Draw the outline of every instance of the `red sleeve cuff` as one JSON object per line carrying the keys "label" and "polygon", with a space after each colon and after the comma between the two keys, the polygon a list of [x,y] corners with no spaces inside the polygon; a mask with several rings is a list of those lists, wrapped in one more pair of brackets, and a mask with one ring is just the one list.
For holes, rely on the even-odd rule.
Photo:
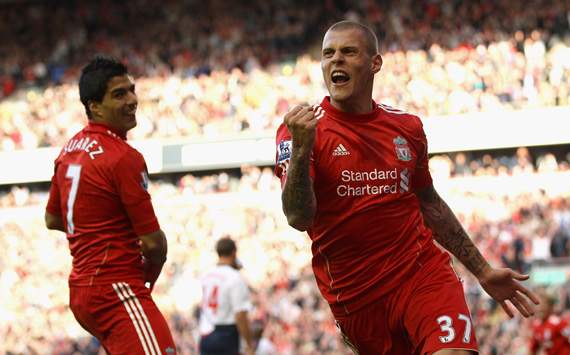
{"label": "red sleeve cuff", "polygon": [[140,236],[141,235],[149,234],[158,231],[160,228],[160,226],[157,219],[150,199],[145,199],[136,204],[133,204],[126,206],[133,228],[136,234]]}
{"label": "red sleeve cuff", "polygon": [[138,236],[143,235],[149,234],[157,231],[161,228],[156,218],[155,219],[135,226],[134,227],[135,232]]}

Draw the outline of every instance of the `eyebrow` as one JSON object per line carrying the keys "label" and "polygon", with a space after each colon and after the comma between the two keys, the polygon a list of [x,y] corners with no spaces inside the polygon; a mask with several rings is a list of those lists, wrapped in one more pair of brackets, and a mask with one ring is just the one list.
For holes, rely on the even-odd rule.
{"label": "eyebrow", "polygon": [[111,91],[112,96],[113,95],[122,91],[126,91],[128,90],[130,91],[135,89],[135,84],[132,84],[127,87],[123,86],[115,88]]}
{"label": "eyebrow", "polygon": [[[358,47],[356,46],[344,46],[337,49],[340,50],[358,50]],[[332,51],[337,50],[336,48],[330,47],[326,47],[322,49],[322,53],[323,52],[334,50]]]}

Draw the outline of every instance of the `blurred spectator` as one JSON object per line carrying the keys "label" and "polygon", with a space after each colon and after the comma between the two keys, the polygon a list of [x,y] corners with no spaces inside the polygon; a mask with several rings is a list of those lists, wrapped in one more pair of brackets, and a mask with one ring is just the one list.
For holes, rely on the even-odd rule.
{"label": "blurred spectator", "polygon": [[[218,237],[230,233],[240,243],[245,275],[252,287],[253,308],[251,318],[264,325],[261,344],[275,354],[350,354],[341,341],[327,306],[321,299],[310,269],[310,252],[307,237],[289,228],[281,212],[279,181],[273,177],[269,168],[243,166],[239,176],[232,172],[201,176],[185,175],[176,182],[154,181],[150,186],[157,213],[169,238],[169,260],[155,289],[155,301],[168,317],[172,332],[181,354],[197,354],[197,304],[201,298],[198,276],[217,261],[212,246]],[[65,238],[45,230],[42,221],[42,208],[47,197],[46,191],[28,187],[15,187],[0,196],[2,211],[0,218],[0,316],[0,353],[22,354],[50,352],[56,354],[97,354],[99,345],[77,325],[66,305],[66,280],[70,263]],[[506,265],[526,273],[534,260],[550,260],[555,256],[567,256],[570,215],[570,191],[566,183],[559,190],[559,181],[567,181],[569,172],[558,167],[555,172],[539,172],[531,159],[532,174],[460,176],[446,177],[436,175],[438,187],[487,258],[497,265]],[[499,307],[481,291],[476,282],[460,264],[456,263],[458,273],[464,277],[466,294],[472,310],[482,354],[510,354],[525,348],[529,334],[519,316],[510,321]],[[482,155],[481,166],[497,164],[499,171],[503,166],[499,161],[510,162],[515,156]],[[570,309],[570,283],[558,288],[562,299],[567,301],[562,311]],[[453,159],[443,158],[446,172],[454,171]],[[551,153],[538,154],[537,161]],[[466,158],[464,164],[469,166],[471,161]]]}
{"label": "blurred spectator", "polygon": [[[318,59],[318,39],[325,26],[341,17],[353,17],[370,23],[380,35],[385,70],[380,73],[374,92],[374,99],[425,116],[452,115],[477,111],[491,112],[570,104],[570,32],[567,14],[570,10],[567,2],[556,0],[536,0],[525,6],[508,0],[476,2],[388,1],[377,4],[367,0],[348,4],[343,1],[317,3],[294,0],[281,2],[249,2],[232,6],[232,17],[225,14],[225,3],[217,0],[204,7],[194,0],[157,3],[147,0],[131,2],[77,2],[62,0],[59,7],[34,2],[2,4],[0,32],[5,38],[19,38],[0,48],[0,76],[5,94],[16,93],[0,102],[0,150],[58,146],[82,126],[83,107],[79,104],[75,82],[80,66],[95,52],[104,52],[122,58],[141,79],[137,80],[139,125],[132,133],[132,138],[209,137],[232,135],[242,132],[273,132],[288,108],[300,103],[313,102],[325,94]],[[500,13],[517,14],[516,20],[495,20]],[[17,27],[7,19],[15,16],[19,19]],[[26,47],[17,47],[17,43],[28,43]]]}

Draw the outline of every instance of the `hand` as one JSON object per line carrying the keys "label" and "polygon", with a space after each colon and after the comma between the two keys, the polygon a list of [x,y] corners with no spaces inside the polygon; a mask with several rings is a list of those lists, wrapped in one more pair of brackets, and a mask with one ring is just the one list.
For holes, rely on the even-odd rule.
{"label": "hand", "polygon": [[155,284],[159,276],[162,269],[162,265],[156,265],[151,263],[149,259],[142,257],[143,273],[143,280],[145,284],[150,290],[152,292]]}
{"label": "hand", "polygon": [[525,318],[534,315],[534,306],[528,301],[531,300],[535,305],[539,305],[539,300],[536,294],[529,290],[517,281],[522,281],[527,280],[530,276],[520,274],[508,268],[488,268],[479,279],[480,284],[487,293],[501,305],[510,318],[514,316],[513,312],[507,304],[507,299]]}
{"label": "hand", "polygon": [[293,142],[293,151],[298,148],[302,151],[308,152],[312,151],[315,139],[316,126],[318,121],[315,117],[312,107],[297,105],[287,113],[284,118],[284,122],[292,136]]}

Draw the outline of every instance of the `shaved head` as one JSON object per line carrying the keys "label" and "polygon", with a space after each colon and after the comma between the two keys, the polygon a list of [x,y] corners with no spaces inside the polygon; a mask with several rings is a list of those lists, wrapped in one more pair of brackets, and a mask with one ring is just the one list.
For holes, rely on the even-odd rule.
{"label": "shaved head", "polygon": [[339,31],[352,30],[356,30],[360,31],[363,35],[370,55],[378,54],[378,42],[377,38],[375,34],[369,27],[357,22],[348,20],[344,20],[336,23],[331,26],[326,32]]}

